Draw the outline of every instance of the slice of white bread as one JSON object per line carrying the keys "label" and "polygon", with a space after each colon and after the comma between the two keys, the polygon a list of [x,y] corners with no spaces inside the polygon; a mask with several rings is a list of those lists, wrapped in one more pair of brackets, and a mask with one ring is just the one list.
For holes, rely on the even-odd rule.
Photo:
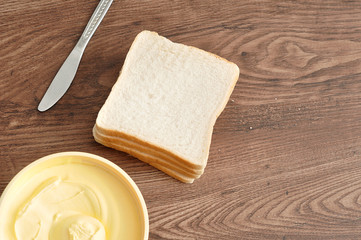
{"label": "slice of white bread", "polygon": [[204,168],[199,169],[197,168],[183,164],[182,163],[179,159],[170,154],[166,152],[161,151],[161,149],[156,149],[152,147],[152,146],[142,142],[137,141],[134,139],[130,139],[125,136],[117,135],[110,135],[100,129],[95,125],[93,129],[93,132],[95,132],[100,135],[109,139],[109,141],[116,141],[121,140],[123,145],[124,144],[132,148],[136,148],[143,152],[147,152],[148,153],[164,160],[170,163],[188,170],[193,172],[194,173],[198,174],[202,174],[204,170]]}
{"label": "slice of white bread", "polygon": [[162,171],[172,177],[185,183],[192,183],[195,179],[201,177],[199,176],[191,177],[189,176],[176,171],[176,170],[168,168],[158,163],[155,159],[155,158],[145,153],[143,153],[135,149],[124,146],[125,145],[118,144],[111,142],[105,141],[100,137],[96,134],[95,133],[94,138],[98,143],[99,143],[107,147],[108,147],[121,151],[126,152],[148,164]]}
{"label": "slice of white bread", "polygon": [[96,122],[96,127],[109,136],[119,136],[142,144],[173,157],[182,165],[194,169],[203,170],[207,162],[213,127],[217,118],[224,108],[228,100],[238,78],[239,70],[235,64],[217,56],[196,48],[174,43],[154,32],[144,31],[137,36],[128,53],[119,77],[105,103],[99,112]]}
{"label": "slice of white bread", "polygon": [[[94,127],[97,131],[99,133],[109,136],[125,139],[131,142],[148,148],[151,152],[155,154],[160,155],[165,159],[169,159],[169,161],[173,161],[178,163],[179,164],[189,168],[202,171],[204,170],[204,166],[192,164],[192,163],[184,161],[184,159],[183,159],[171,152],[167,151],[163,149],[136,138],[117,131],[111,131],[103,129],[96,124],[95,123]],[[168,158],[164,157],[168,155]]]}
{"label": "slice of white bread", "polygon": [[158,169],[164,172],[170,176],[183,182],[189,183],[200,177],[201,176],[190,176],[188,175],[163,165],[163,164],[159,163],[154,157],[148,154],[138,151],[138,150],[126,147],[123,145],[111,142],[105,141],[104,142],[102,138],[94,137],[97,142],[105,146],[121,151],[126,152],[148,164],[153,166]]}
{"label": "slice of white bread", "polygon": [[198,177],[202,174],[204,170],[199,170],[190,168],[182,165],[170,156],[167,156],[164,152],[159,152],[149,147],[133,141],[120,137],[109,136],[102,133],[97,130],[96,126],[94,126],[93,131],[93,135],[104,142],[113,143],[124,146],[130,149],[133,149],[146,154],[148,156],[152,156],[156,162],[161,164],[171,169],[173,169],[191,177]]}
{"label": "slice of white bread", "polygon": [[[187,168],[182,167],[184,166],[177,165],[156,156],[146,149],[141,147],[139,148],[126,140],[123,139],[106,136],[102,134],[95,132],[93,132],[94,137],[103,142],[103,143],[107,143],[114,144],[126,147],[127,149],[134,150],[138,152],[142,153],[147,156],[147,158],[146,162],[150,162],[149,161],[150,158],[152,163],[153,162],[161,165],[167,168],[171,169],[189,177],[197,178],[204,172],[200,170],[195,170]],[[126,152],[132,155],[129,151],[124,151]]]}

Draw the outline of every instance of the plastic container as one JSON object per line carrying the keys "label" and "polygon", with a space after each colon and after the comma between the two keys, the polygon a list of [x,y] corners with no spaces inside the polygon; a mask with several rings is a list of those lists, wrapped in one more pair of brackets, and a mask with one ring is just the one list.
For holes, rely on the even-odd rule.
{"label": "plastic container", "polygon": [[10,182],[0,197],[0,239],[52,239],[68,239],[70,235],[76,239],[86,239],[91,235],[95,239],[105,239],[109,240],[118,239],[148,239],[149,231],[149,222],[147,209],[142,194],[132,179],[119,167],[107,159],[92,154],[80,152],[63,152],[44,157],[31,163],[17,174]]}

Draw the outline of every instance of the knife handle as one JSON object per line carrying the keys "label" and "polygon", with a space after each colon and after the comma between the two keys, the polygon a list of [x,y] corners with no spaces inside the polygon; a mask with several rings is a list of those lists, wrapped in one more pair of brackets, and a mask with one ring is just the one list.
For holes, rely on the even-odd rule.
{"label": "knife handle", "polygon": [[90,39],[93,35],[100,23],[103,19],[113,1],[114,0],[101,0],[96,8],[87,25],[82,35],[77,44],[77,47],[80,47],[81,49],[85,49]]}

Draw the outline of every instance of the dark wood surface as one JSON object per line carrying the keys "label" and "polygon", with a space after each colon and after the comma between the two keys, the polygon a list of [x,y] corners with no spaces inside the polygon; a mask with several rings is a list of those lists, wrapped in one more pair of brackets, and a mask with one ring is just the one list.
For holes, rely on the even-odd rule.
{"label": "dark wood surface", "polygon": [[[100,155],[116,163],[134,179],[144,196],[150,216],[150,239],[361,239],[361,1],[244,1],[192,0],[178,1],[158,0],[136,1],[132,0],[115,1],[86,49],[75,80],[65,96],[49,111],[42,113],[37,111],[37,105],[57,71],[75,44],[97,4],[97,0],[21,0],[8,0],[1,3],[0,18],[0,194],[14,175],[32,161],[52,153],[66,151],[82,151]],[[215,125],[209,160],[203,176],[192,184],[185,184],[126,154],[99,145],[92,138],[92,129],[97,113],[107,97],[117,77],[133,38],[143,29],[156,31],[174,41],[202,48],[235,62],[240,67],[240,78],[228,104]]]}

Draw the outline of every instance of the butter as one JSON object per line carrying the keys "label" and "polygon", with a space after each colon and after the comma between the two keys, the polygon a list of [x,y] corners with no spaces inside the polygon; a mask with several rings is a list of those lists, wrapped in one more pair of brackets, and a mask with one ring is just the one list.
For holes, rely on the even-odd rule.
{"label": "butter", "polygon": [[147,216],[144,201],[138,191],[133,189],[125,177],[102,161],[95,161],[87,155],[67,155],[61,154],[27,168],[11,182],[5,191],[0,202],[0,239],[35,240],[47,239],[52,240],[94,240],[147,239]]}

